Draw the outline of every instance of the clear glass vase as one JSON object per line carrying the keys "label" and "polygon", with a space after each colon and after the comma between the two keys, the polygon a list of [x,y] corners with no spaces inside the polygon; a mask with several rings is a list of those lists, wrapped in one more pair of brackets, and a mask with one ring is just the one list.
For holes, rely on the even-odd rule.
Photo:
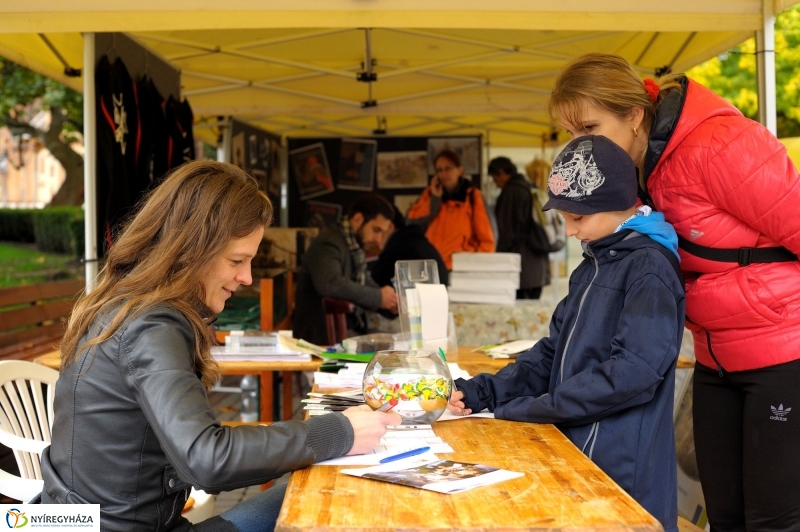
{"label": "clear glass vase", "polygon": [[397,413],[401,416],[403,424],[428,424],[439,419],[446,409],[452,388],[452,380],[447,364],[437,352],[419,350],[407,351],[392,350],[376,352],[365,370],[363,381],[363,391],[366,403],[375,410],[389,411]]}

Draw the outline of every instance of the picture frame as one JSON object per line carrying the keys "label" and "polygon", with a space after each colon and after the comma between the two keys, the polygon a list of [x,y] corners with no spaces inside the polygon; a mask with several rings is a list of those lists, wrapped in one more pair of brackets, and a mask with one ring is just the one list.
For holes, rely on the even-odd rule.
{"label": "picture frame", "polygon": [[324,145],[320,143],[316,143],[293,150],[289,154],[290,165],[293,172],[294,181],[298,188],[301,200],[304,200],[333,192],[335,188],[332,180]]}
{"label": "picture frame", "polygon": [[337,186],[341,189],[373,191],[377,150],[377,141],[344,137],[341,141],[340,156],[340,163]]}
{"label": "picture frame", "polygon": [[404,188],[425,188],[428,184],[428,176],[426,169],[427,153],[423,151],[398,151],[396,152],[379,152],[377,159],[377,183],[379,188],[387,189]]}

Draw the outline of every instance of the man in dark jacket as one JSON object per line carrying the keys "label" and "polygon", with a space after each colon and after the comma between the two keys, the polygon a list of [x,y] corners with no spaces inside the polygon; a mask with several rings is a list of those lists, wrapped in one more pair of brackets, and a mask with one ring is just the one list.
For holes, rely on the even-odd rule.
{"label": "man in dark jacket", "polygon": [[499,419],[555,424],[584,453],[660,522],[666,532],[677,532],[677,472],[673,417],[676,361],[684,332],[685,299],[678,261],[676,233],[660,214],[647,207],[637,208],[637,173],[633,162],[623,150],[603,136],[585,136],[574,139],[556,159],[548,183],[550,201],[543,207],[564,213],[568,235],[581,239],[585,258],[569,278],[569,293],[557,306],[550,323],[550,334],[495,375],[481,374],[469,380],[457,379],[448,407],[455,413],[467,414],[487,408]]}
{"label": "man in dark jacket", "polygon": [[498,235],[496,252],[520,253],[521,257],[520,287],[517,291],[517,299],[539,299],[542,291],[542,287],[550,283],[549,252],[558,250],[549,245],[543,230],[536,231],[536,223],[532,217],[532,204],[531,183],[518,172],[516,167],[508,157],[498,157],[491,160],[488,169],[497,186],[502,189],[495,206]]}
{"label": "man in dark jacket", "polygon": [[322,232],[313,242],[304,255],[302,264],[298,273],[293,322],[293,336],[320,345],[328,344],[322,298],[327,297],[348,300],[359,306],[353,315],[348,316],[348,329],[365,334],[367,325],[365,311],[376,311],[382,309],[397,313],[397,298],[392,286],[379,287],[368,274],[364,250],[365,245],[373,245],[382,248],[394,214],[392,205],[383,197],[374,193],[367,193],[358,197],[351,205],[347,214],[337,223]]}
{"label": "man in dark jacket", "polygon": [[436,249],[427,239],[421,226],[417,225],[406,225],[403,214],[394,206],[395,215],[393,221],[394,228],[384,248],[372,267],[371,272],[372,277],[379,286],[392,285],[392,280],[395,275],[395,263],[399,260],[420,260],[431,259],[436,261],[438,269],[440,284],[448,285],[448,271],[440,254]]}

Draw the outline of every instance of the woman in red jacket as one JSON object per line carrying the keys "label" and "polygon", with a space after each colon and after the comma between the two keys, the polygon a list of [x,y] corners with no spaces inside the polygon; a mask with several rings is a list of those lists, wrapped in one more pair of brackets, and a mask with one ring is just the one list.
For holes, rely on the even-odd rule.
{"label": "woman in red jacket", "polygon": [[470,185],[470,181],[463,177],[464,170],[459,157],[455,152],[445,149],[438,153],[434,161],[435,173],[430,185],[423,192],[418,200],[409,210],[407,216],[409,224],[417,224],[425,227],[425,236],[441,255],[448,270],[452,269],[452,253],[461,251],[474,252],[493,252],[495,247],[494,236],[480,190]]}
{"label": "woman in red jacket", "polygon": [[695,443],[699,472],[712,531],[790,531],[800,527],[800,412],[790,412],[800,401],[800,219],[800,179],[783,146],[766,128],[746,118],[728,102],[681,74],[643,81],[623,57],[605,54],[586,54],[567,65],[557,78],[548,109],[552,119],[567,129],[573,137],[602,134],[617,143],[638,163],[643,198],[662,212],[679,234],[681,263],[686,279],[687,326],[693,334],[696,358],[693,405]]}

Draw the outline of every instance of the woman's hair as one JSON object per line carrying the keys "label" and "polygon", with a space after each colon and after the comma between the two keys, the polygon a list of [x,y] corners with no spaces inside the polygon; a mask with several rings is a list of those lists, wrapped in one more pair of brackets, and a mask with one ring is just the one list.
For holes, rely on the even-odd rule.
{"label": "woman's hair", "polygon": [[[201,374],[204,385],[210,387],[217,381],[219,371],[209,352],[213,340],[208,321],[214,314],[205,303],[205,291],[202,278],[212,260],[225,250],[231,240],[245,237],[272,221],[272,205],[266,194],[259,190],[255,179],[234,165],[208,161],[188,162],[179,167],[143,199],[136,214],[128,221],[109,251],[96,288],[78,301],[69,320],[61,346],[62,369],[85,349],[101,343],[111,337],[128,318],[156,305],[168,304],[182,313],[191,324],[195,340],[195,370]],[[96,337],[80,345],[80,341],[96,320],[119,307],[108,326]]]}
{"label": "woman's hair", "polygon": [[577,125],[581,123],[586,103],[590,103],[598,108],[611,112],[621,118],[627,117],[635,106],[643,107],[644,112],[642,127],[643,133],[647,134],[654,120],[656,109],[662,100],[667,89],[681,88],[676,75],[662,76],[657,82],[660,88],[656,101],[652,101],[640,76],[626,60],[618,55],[598,53],[589,53],[575,59],[564,67],[557,78],[547,106],[547,114],[555,124],[564,125],[568,124]]}
{"label": "woman's hair", "polygon": [[450,161],[453,165],[457,167],[461,167],[462,165],[460,158],[455,152],[449,149],[444,149],[437,153],[434,159],[434,165],[440,158],[444,158]]}

